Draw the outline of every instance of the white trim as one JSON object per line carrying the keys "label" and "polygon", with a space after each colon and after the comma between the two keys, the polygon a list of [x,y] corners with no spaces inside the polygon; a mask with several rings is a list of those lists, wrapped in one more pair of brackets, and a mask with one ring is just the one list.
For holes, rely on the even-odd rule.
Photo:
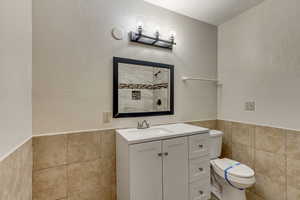
{"label": "white trim", "polygon": [[256,123],[252,122],[240,121],[236,120],[222,119],[218,119],[216,120],[224,121],[233,122],[246,124],[256,126],[260,126],[273,128],[282,129],[286,131],[294,131],[299,132],[300,130],[289,128],[282,127],[278,126],[271,125],[266,123]]}
{"label": "white trim", "polygon": [[32,136],[29,136],[29,137],[19,144],[15,146],[12,150],[9,151],[1,157],[0,158],[0,162],[1,162],[7,158],[8,157],[15,152],[22,146],[32,139]]}

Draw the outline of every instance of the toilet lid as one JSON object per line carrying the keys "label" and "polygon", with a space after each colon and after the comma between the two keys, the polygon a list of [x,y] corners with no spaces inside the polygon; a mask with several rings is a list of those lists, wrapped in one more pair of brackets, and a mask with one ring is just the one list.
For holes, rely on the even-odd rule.
{"label": "toilet lid", "polygon": [[243,164],[235,165],[240,162],[238,162],[230,159],[225,158],[223,159],[218,159],[214,160],[215,166],[219,168],[222,171],[224,171],[231,166],[234,166],[226,172],[232,176],[243,178],[249,178],[254,176],[254,171],[249,167]]}

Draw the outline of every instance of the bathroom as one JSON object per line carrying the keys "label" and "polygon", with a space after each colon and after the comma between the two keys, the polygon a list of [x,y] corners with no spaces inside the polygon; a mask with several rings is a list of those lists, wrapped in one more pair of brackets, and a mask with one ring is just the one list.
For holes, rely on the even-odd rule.
{"label": "bathroom", "polygon": [[[300,2],[296,0],[230,0],[222,2],[215,0],[109,0],[0,0],[0,200],[205,200],[300,200],[300,62]],[[157,146],[144,146],[146,150],[161,149],[153,158],[148,159],[137,154],[142,146],[152,144]],[[178,146],[176,157],[170,150],[173,146]],[[192,151],[194,146],[205,150],[197,153]],[[195,176],[191,175],[194,169],[199,170]]]}

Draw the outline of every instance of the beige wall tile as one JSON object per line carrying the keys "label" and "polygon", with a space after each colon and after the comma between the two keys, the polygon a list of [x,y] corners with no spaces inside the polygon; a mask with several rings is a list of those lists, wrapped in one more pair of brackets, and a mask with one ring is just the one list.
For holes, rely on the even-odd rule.
{"label": "beige wall tile", "polygon": [[37,171],[36,170],[33,174],[33,200],[54,200],[63,198],[67,197],[67,171],[66,166],[58,166],[60,167],[56,167]]}
{"label": "beige wall tile", "polygon": [[103,191],[99,189],[99,190],[88,191],[79,193],[70,194],[70,197],[69,195],[68,200],[107,200],[104,197]]}
{"label": "beige wall tile", "polygon": [[111,187],[115,187],[116,185],[116,160],[103,159],[101,165],[101,171],[102,169],[101,177],[101,182],[102,188]]}
{"label": "beige wall tile", "polygon": [[273,153],[281,154],[285,154],[286,135],[284,130],[275,128],[267,127],[257,126],[255,132],[255,148],[258,150],[265,151]]}
{"label": "beige wall tile", "polygon": [[288,186],[295,188],[299,190],[300,190],[300,160],[297,160],[287,159],[287,180]]}
{"label": "beige wall tile", "polygon": [[237,143],[248,146],[253,146],[255,129],[255,126],[251,125],[244,124],[240,123],[233,122],[232,125],[231,134],[232,132],[232,141],[233,143]]}
{"label": "beige wall tile", "polygon": [[252,192],[247,191],[246,194],[246,196],[247,200],[265,200],[263,198],[259,196]]}
{"label": "beige wall tile", "polygon": [[68,196],[72,196],[76,194],[84,193],[89,192],[94,192],[98,191],[101,187],[101,176],[102,172],[101,165],[101,161],[99,158],[98,160],[80,163],[76,163],[68,165]]}
{"label": "beige wall tile", "polygon": [[34,166],[34,170],[47,169],[45,168],[53,167],[66,164],[67,146],[67,135],[58,135],[56,136],[49,136],[39,137],[33,138],[33,149],[34,163],[33,161]]}
{"label": "beige wall tile", "polygon": [[232,159],[240,162],[244,164],[250,166],[248,167],[253,167],[254,153],[254,149],[249,147],[250,146],[243,145],[236,143],[232,143]]}
{"label": "beige wall tile", "polygon": [[217,129],[217,120],[206,120],[208,121],[204,121],[188,122],[188,124],[189,124],[202,127],[205,128],[207,128],[213,130]]}
{"label": "beige wall tile", "polygon": [[101,154],[102,152],[101,158],[108,159],[115,159],[116,153],[116,135],[115,130],[105,130],[107,131],[103,131],[99,132],[101,133]]}
{"label": "beige wall tile", "polygon": [[268,177],[271,180],[279,184],[285,185],[286,183],[286,160],[285,156],[261,151],[255,151],[255,172],[261,174]]}
{"label": "beige wall tile", "polygon": [[0,199],[3,200],[32,200],[32,141],[30,140],[24,144],[0,163]]}
{"label": "beige wall tile", "polygon": [[293,131],[287,130],[287,137],[286,150],[287,156],[288,158],[300,160],[300,147],[299,149],[300,143],[300,131]]}
{"label": "beige wall tile", "polygon": [[287,200],[299,200],[300,198],[300,190],[288,185],[287,188]]}
{"label": "beige wall tile", "polygon": [[263,174],[256,173],[256,183],[254,187],[255,194],[261,197],[266,200],[285,200],[286,198],[286,187],[285,185],[281,185],[274,181],[273,181],[266,176],[262,175]]}
{"label": "beige wall tile", "polygon": [[101,135],[96,132],[91,132],[87,133],[82,133],[72,134],[68,135],[67,163],[81,162],[98,159],[101,157]]}
{"label": "beige wall tile", "polygon": [[217,123],[217,129],[221,131],[223,131],[224,135],[223,136],[223,143],[227,144],[231,144],[232,142],[232,122],[225,121],[221,120],[218,120]]}

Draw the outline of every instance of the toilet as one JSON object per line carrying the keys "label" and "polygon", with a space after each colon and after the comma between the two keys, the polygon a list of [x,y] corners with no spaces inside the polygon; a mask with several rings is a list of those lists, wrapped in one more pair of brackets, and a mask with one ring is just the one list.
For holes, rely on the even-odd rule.
{"label": "toilet", "polygon": [[221,131],[211,130],[209,139],[210,143],[210,154],[211,176],[211,186],[212,192],[215,196],[221,200],[246,200],[245,189],[250,187],[254,185],[255,181],[255,174],[253,170],[249,167],[239,162],[226,158],[219,158],[221,155],[222,144],[222,140],[223,132]]}

